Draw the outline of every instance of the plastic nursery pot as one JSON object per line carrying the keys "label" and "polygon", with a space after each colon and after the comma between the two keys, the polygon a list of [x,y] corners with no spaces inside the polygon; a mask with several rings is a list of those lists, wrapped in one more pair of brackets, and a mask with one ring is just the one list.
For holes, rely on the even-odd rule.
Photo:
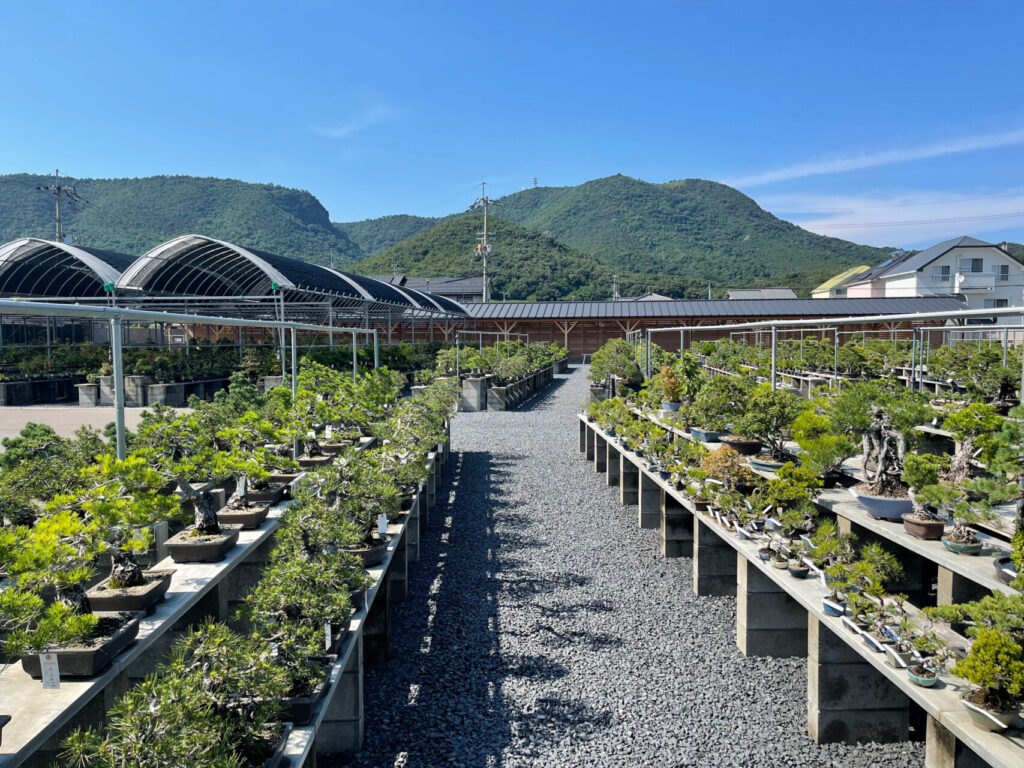
{"label": "plastic nursery pot", "polygon": [[843,615],[845,611],[845,603],[831,600],[827,598],[823,598],[823,609],[826,615],[834,617],[839,617]]}
{"label": "plastic nursery pot", "polygon": [[[52,651],[57,655],[59,672],[62,677],[93,677],[107,667],[113,658],[128,646],[137,636],[142,613],[103,612],[95,611],[92,613],[102,619],[120,621],[121,625],[108,637],[102,643],[88,647],[71,647],[57,648]],[[34,678],[42,678],[39,653],[23,654],[21,660],[24,671]]]}
{"label": "plastic nursery pot", "polygon": [[994,561],[994,565],[997,577],[1005,584],[1009,584],[1016,579],[1018,572],[1017,568],[1011,557],[1007,556],[998,558]]}
{"label": "plastic nursery pot", "polygon": [[875,496],[858,492],[850,488],[850,493],[858,500],[872,518],[900,521],[905,514],[910,514],[913,510],[911,499],[897,499]]}
{"label": "plastic nursery pot", "polygon": [[940,520],[921,520],[916,518],[911,515],[903,515],[902,517],[904,528],[909,534],[917,538],[925,540],[940,540],[945,530],[945,523]]}
{"label": "plastic nursery pot", "polygon": [[1009,727],[1016,717],[1016,711],[1002,712],[992,712],[969,701],[962,694],[961,701],[969,715],[974,725],[987,731],[998,732],[1004,730]]}
{"label": "plastic nursery pot", "polygon": [[938,681],[938,675],[932,671],[920,665],[912,665],[907,667],[908,678],[915,684],[922,687],[934,687]]}
{"label": "plastic nursery pot", "polygon": [[174,570],[143,571],[144,584],[136,587],[120,588],[109,587],[110,576],[85,592],[93,611],[138,611],[151,613],[158,602],[162,600],[169,588]]}
{"label": "plastic nursery pot", "polygon": [[968,544],[964,544],[950,541],[947,537],[942,537],[941,541],[946,548],[954,553],[968,555],[976,555],[980,553],[984,546],[982,542],[977,542]]}
{"label": "plastic nursery pot", "polygon": [[174,561],[178,563],[203,562],[213,562],[218,561],[237,544],[241,526],[222,526],[221,534],[198,536],[194,535],[194,528],[190,526],[167,540],[166,545],[169,553]]}

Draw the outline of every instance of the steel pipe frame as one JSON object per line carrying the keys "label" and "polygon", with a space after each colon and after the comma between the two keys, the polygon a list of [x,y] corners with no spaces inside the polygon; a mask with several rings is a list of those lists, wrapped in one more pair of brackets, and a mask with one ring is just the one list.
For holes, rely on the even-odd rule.
{"label": "steel pipe frame", "polygon": [[511,332],[506,333],[489,331],[467,330],[455,330],[456,362],[456,375],[458,378],[461,374],[460,341],[460,336],[463,334],[472,335],[478,337],[481,351],[482,349],[483,336],[493,336],[504,337],[507,342],[510,336],[516,336],[520,341],[525,337],[526,343],[529,343],[529,334],[525,333]]}
{"label": "steel pipe frame", "polygon": [[[105,306],[90,307],[78,305],[67,305],[28,301],[0,300],[0,314],[26,316],[59,317],[79,317],[110,320],[111,326],[111,346],[115,394],[116,451],[119,459],[125,458],[126,448],[124,413],[123,349],[123,322],[138,322],[142,323],[167,322],[189,325],[225,325],[231,327],[264,327],[291,331],[292,393],[296,392],[297,366],[297,353],[296,332],[300,330],[352,333],[354,341],[357,334],[373,335],[377,347],[377,329],[332,327],[297,322],[258,320],[137,310]],[[357,378],[358,370],[355,357],[356,346],[353,342],[353,379]]]}

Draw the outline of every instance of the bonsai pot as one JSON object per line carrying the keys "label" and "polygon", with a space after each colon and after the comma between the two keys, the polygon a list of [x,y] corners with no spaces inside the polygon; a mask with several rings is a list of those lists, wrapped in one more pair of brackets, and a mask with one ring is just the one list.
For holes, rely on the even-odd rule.
{"label": "bonsai pot", "polygon": [[9,723],[11,719],[11,715],[0,715],[0,744],[2,744],[2,730],[5,725]]}
{"label": "bonsai pot", "polygon": [[[134,640],[138,633],[141,614],[137,613],[105,612],[95,611],[94,615],[111,623],[120,622],[120,626],[99,644],[86,647],[67,647],[54,649],[52,652],[56,654],[61,677],[93,677],[107,667],[113,658],[122,651]],[[25,672],[35,678],[42,678],[39,653],[21,655],[22,666]]]}
{"label": "bonsai pot", "polygon": [[864,640],[865,644],[874,651],[880,653],[885,651],[887,644],[869,632],[864,632],[861,636]]}
{"label": "bonsai pot", "polygon": [[924,687],[934,687],[938,681],[938,675],[919,664],[913,665],[907,667],[907,673],[910,680],[917,685]]}
{"label": "bonsai pot", "polygon": [[855,621],[852,617],[848,617],[844,615],[841,619],[842,626],[848,631],[856,635],[863,634],[864,628],[859,622]]}
{"label": "bonsai pot", "polygon": [[690,434],[694,437],[701,441],[708,442],[718,442],[721,435],[725,434],[724,431],[709,430],[691,426],[690,429]]}
{"label": "bonsai pot", "polygon": [[272,483],[282,483],[282,492],[286,489],[287,485],[294,481],[298,477],[300,473],[288,472],[274,472],[269,475],[268,481]]}
{"label": "bonsai pot", "polygon": [[966,709],[973,723],[977,726],[987,731],[999,732],[1009,727],[1016,717],[1016,711],[1002,712],[993,712],[969,701],[965,696],[961,696],[961,701]]}
{"label": "bonsai pot", "polygon": [[997,577],[1005,584],[1009,584],[1016,579],[1018,572],[1016,565],[1010,556],[997,558],[994,563]]}
{"label": "bonsai pot", "polygon": [[241,526],[222,526],[221,534],[194,536],[194,528],[190,526],[167,540],[166,545],[169,553],[174,561],[178,563],[201,562],[212,562],[219,561],[237,543]]}
{"label": "bonsai pot", "polygon": [[755,469],[770,472],[775,472],[783,466],[784,462],[776,462],[757,458],[751,455],[748,459],[749,464]]}
{"label": "bonsai pot", "polygon": [[809,573],[810,569],[806,565],[800,564],[795,565],[791,563],[788,566],[788,570],[791,576],[797,579],[805,579]]}
{"label": "bonsai pot", "polygon": [[899,521],[906,514],[910,514],[913,510],[911,499],[897,499],[861,493],[854,489],[850,489],[851,494],[857,499],[872,518]]}
{"label": "bonsai pot", "polygon": [[957,554],[972,555],[976,555],[980,553],[984,546],[982,542],[968,543],[959,543],[951,541],[947,537],[943,536],[941,540],[944,546],[949,550]]}
{"label": "bonsai pot", "polygon": [[224,508],[217,513],[218,520],[221,524],[234,525],[240,525],[243,530],[259,528],[270,512],[270,505],[265,503],[250,503],[247,507],[239,509]]}
{"label": "bonsai pot", "polygon": [[387,554],[388,541],[385,537],[380,543],[372,546],[353,548],[344,550],[360,557],[364,567],[370,567],[378,565],[385,559]]}
{"label": "bonsai pot", "polygon": [[136,587],[120,588],[109,587],[110,577],[103,580],[86,592],[92,611],[123,611],[151,613],[155,606],[164,596],[168,590],[174,570],[143,571],[144,584]]}
{"label": "bonsai pot", "polygon": [[317,705],[324,696],[329,688],[329,674],[326,670],[324,676],[313,690],[306,695],[290,697],[284,700],[280,719],[288,721],[297,726],[307,725],[313,718],[316,712]]}
{"label": "bonsai pot", "polygon": [[662,402],[661,404],[662,410],[667,411],[671,411],[675,412],[680,410],[682,403],[680,402]]}
{"label": "bonsai pot", "polygon": [[917,538],[925,540],[941,540],[945,528],[945,523],[941,520],[920,520],[910,515],[903,515],[902,518],[905,530],[911,535]]}
{"label": "bonsai pot", "polygon": [[897,650],[895,645],[890,644],[885,646],[885,651],[889,664],[896,668],[908,668],[913,657],[913,651],[904,652]]}
{"label": "bonsai pot", "polygon": [[281,500],[285,490],[285,484],[281,482],[273,482],[267,489],[254,490],[250,490],[248,495],[250,504],[267,504],[273,506]]}
{"label": "bonsai pot", "polygon": [[740,454],[746,456],[756,456],[760,451],[762,446],[759,440],[733,435],[724,435],[719,438],[719,442],[735,450]]}
{"label": "bonsai pot", "polygon": [[823,598],[823,609],[826,615],[834,617],[841,617],[845,612],[845,603],[834,601],[828,598]]}
{"label": "bonsai pot", "polygon": [[788,559],[780,559],[776,558],[772,559],[770,564],[775,568],[781,570],[787,570],[789,567],[789,563]]}
{"label": "bonsai pot", "polygon": [[774,550],[767,547],[763,547],[758,550],[758,555],[761,560],[767,563],[769,560],[774,558]]}
{"label": "bonsai pot", "polygon": [[306,469],[314,469],[329,463],[333,461],[334,457],[333,455],[324,455],[315,457],[303,456],[298,458],[297,460],[301,468]]}
{"label": "bonsai pot", "polygon": [[274,752],[261,768],[279,768],[284,765],[290,764],[290,761],[285,761],[284,752],[291,732],[293,728],[292,723],[288,722],[282,724],[282,732]]}

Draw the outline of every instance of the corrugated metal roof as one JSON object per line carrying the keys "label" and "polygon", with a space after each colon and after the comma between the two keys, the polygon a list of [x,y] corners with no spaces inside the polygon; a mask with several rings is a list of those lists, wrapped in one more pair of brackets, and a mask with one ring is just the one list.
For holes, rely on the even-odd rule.
{"label": "corrugated metal roof", "polygon": [[752,317],[750,318],[843,316],[912,313],[964,309],[964,301],[955,297],[912,297],[908,298],[854,298],[666,301],[513,302],[475,303],[464,305],[470,316],[477,319],[517,320],[538,319],[621,319]]}
{"label": "corrugated metal roof", "polygon": [[730,300],[745,299],[793,299],[797,298],[796,294],[788,287],[771,287],[767,288],[752,288],[728,289],[726,298]]}
{"label": "corrugated metal roof", "polygon": [[968,236],[964,236],[940,243],[915,254],[900,264],[893,265],[885,271],[886,276],[893,276],[920,270],[952,249],[958,247],[997,247],[993,244]]}
{"label": "corrugated metal roof", "polygon": [[866,272],[871,268],[866,265],[860,265],[851,268],[831,278],[812,290],[812,294],[819,292],[828,291],[834,288],[838,288],[844,283],[856,276]]}

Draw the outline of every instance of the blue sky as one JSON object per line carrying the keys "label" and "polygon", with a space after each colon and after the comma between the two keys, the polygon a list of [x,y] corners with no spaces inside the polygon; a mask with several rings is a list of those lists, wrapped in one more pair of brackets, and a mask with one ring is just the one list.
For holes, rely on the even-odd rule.
{"label": "blue sky", "polygon": [[1024,3],[995,1],[635,2],[331,2],[326,0],[126,2],[5,3],[0,9],[6,63],[0,81],[0,173],[53,170],[81,177],[126,177],[176,173],[237,178],[309,189],[339,222],[401,212],[439,216],[470,205],[484,179],[495,197],[532,185],[569,185],[618,172],[655,182],[696,176],[734,184],[774,213],[819,232],[877,245],[922,246],[959,233],[1024,242],[1024,68],[1017,44],[1024,29]]}

